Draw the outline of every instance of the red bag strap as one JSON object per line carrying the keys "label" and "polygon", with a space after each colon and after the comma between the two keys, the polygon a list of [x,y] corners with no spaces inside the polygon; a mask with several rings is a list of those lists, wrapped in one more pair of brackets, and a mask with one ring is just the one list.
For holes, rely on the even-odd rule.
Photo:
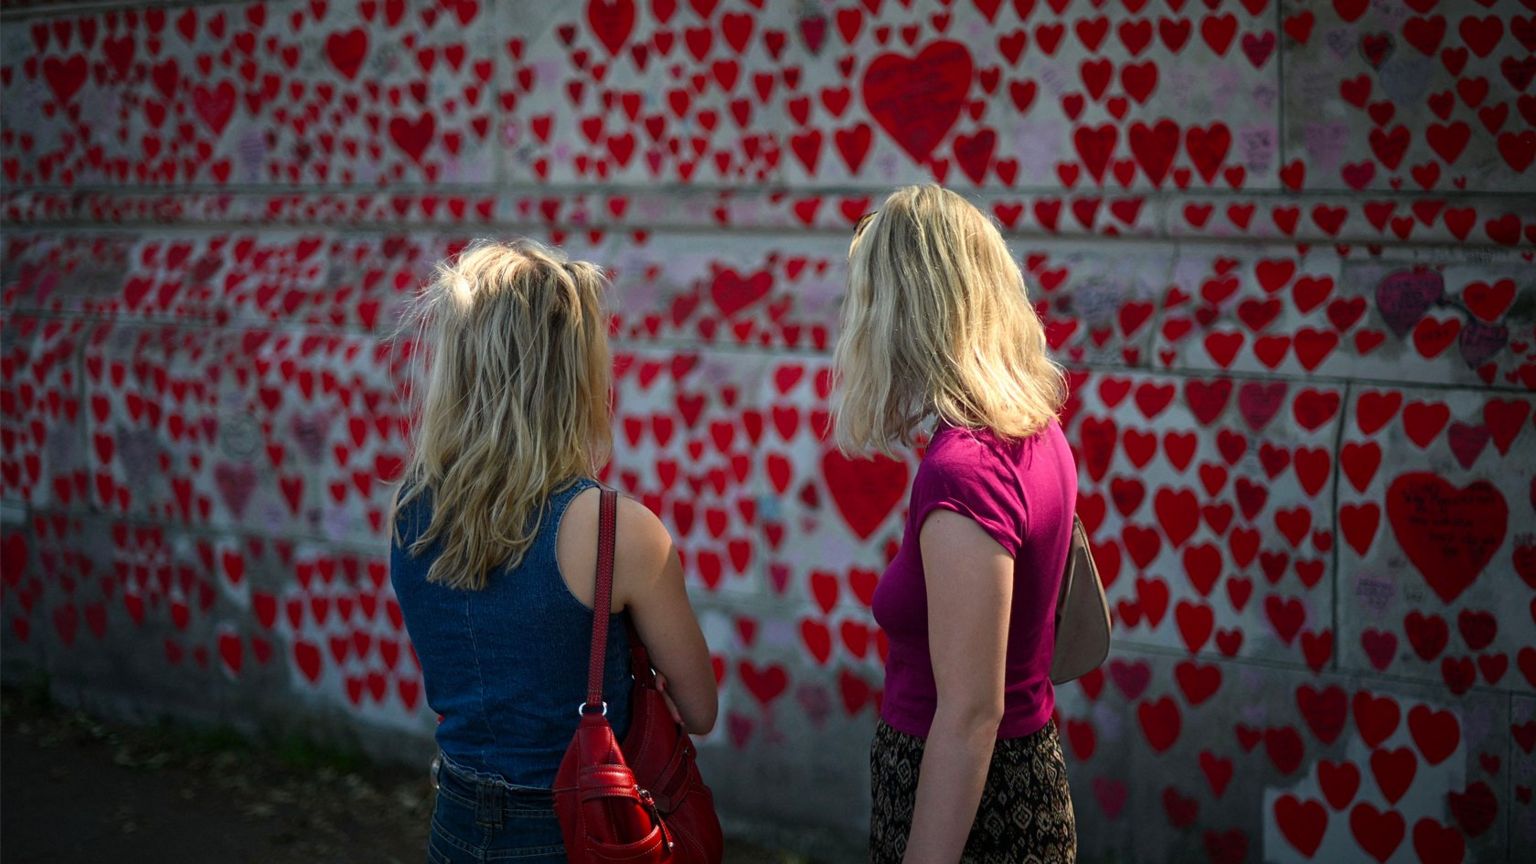
{"label": "red bag strap", "polygon": [[589,662],[588,695],[582,710],[604,708],[602,695],[608,624],[611,608],[612,584],[615,547],[617,492],[603,487],[600,497],[598,554],[592,635]]}

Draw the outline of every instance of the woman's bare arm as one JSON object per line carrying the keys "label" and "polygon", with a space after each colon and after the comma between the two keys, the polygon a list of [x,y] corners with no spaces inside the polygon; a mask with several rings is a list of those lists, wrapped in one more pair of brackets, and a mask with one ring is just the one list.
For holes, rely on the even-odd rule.
{"label": "woman's bare arm", "polygon": [[937,689],[937,708],[922,758],[912,827],[904,860],[908,864],[952,864],[960,860],[981,797],[1004,708],[1005,660],[1015,560],[973,520],[947,510],[934,510],[919,529],[928,605],[930,655]]}
{"label": "woman's bare arm", "polygon": [[669,532],[657,517],[642,504],[631,499],[620,498],[617,539],[621,563],[616,566],[616,609],[620,600],[628,607],[655,669],[665,677],[665,692],[673,700],[686,730],[693,734],[707,734],[714,726],[718,708],[717,686],[705,640],[686,591],[683,569]]}

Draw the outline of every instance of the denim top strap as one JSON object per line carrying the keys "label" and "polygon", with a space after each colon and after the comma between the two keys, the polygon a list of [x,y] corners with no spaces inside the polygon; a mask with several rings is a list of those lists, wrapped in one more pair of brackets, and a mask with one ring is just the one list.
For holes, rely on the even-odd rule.
{"label": "denim top strap", "polygon": [[[482,590],[454,589],[426,580],[429,567],[440,551],[439,543],[412,557],[408,547],[428,526],[433,504],[424,492],[396,514],[401,539],[392,542],[390,577],[422,670],[428,705],[443,717],[436,732],[438,746],[454,763],[514,785],[549,788],[579,721],[578,708],[584,701],[593,611],[570,593],[556,562],[556,533],[571,499],[598,483],[583,477],[553,494],[533,517],[539,520],[536,538],[516,568],[498,567]],[[609,721],[620,738],[627,732],[632,678],[629,669],[630,642],[621,614],[609,617],[604,686]],[[593,580],[596,573],[582,573],[571,578]]]}

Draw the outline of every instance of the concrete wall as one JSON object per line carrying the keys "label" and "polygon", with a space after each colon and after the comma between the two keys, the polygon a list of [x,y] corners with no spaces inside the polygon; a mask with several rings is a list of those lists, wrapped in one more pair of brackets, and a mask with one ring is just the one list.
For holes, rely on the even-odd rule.
{"label": "concrete wall", "polygon": [[619,449],[606,479],[651,505],[675,531],[722,680],[722,723],[700,745],[727,817],[764,837],[857,856],[868,801],[866,749],[880,696],[883,643],[868,611],[872,585],[897,540],[913,462],[848,462],[823,441],[830,346],[850,225],[894,185],[936,179],[963,191],[1003,223],[1074,385],[1067,427],[1080,456],[1082,499],[1117,618],[1117,646],[1103,670],[1058,694],[1085,861],[1528,861],[1536,839],[1536,267],[1536,8],[1517,0],[1109,0],[770,0],[314,0],[206,5],[8,3],[0,23],[4,240],[0,475],[4,670],[9,681],[43,669],[66,698],[122,712],[294,726],[409,758],[426,753],[432,719],[385,575],[387,480],[407,452],[393,356],[379,340],[431,263],[473,236],[540,235],[614,268]]}

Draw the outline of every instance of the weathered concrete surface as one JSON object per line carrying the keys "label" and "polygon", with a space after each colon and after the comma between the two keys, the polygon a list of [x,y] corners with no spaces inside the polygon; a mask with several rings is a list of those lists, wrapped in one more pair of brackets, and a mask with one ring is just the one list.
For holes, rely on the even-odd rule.
{"label": "weathered concrete surface", "polygon": [[581,2],[318,2],[135,7],[10,4],[0,22],[4,239],[0,241],[0,503],[4,672],[46,671],[64,696],[126,714],[298,727],[404,760],[425,756],[433,720],[384,573],[387,486],[408,446],[397,375],[405,352],[382,341],[429,265],[473,237],[532,233],[613,268],[618,449],[606,478],[656,509],[676,534],[722,680],[722,724],[700,747],[727,820],[772,841],[856,859],[868,803],[866,748],[880,697],[883,640],[869,614],[870,591],[896,540],[914,461],[848,462],[822,438],[848,230],[893,184],[939,180],[964,191],[1004,225],[1074,387],[1065,425],[1079,455],[1082,497],[1120,630],[1105,670],[1060,692],[1060,709],[1085,860],[1520,860],[1536,843],[1532,772],[1536,746],[1536,320],[1533,11],[1521,3],[1019,2]]}

